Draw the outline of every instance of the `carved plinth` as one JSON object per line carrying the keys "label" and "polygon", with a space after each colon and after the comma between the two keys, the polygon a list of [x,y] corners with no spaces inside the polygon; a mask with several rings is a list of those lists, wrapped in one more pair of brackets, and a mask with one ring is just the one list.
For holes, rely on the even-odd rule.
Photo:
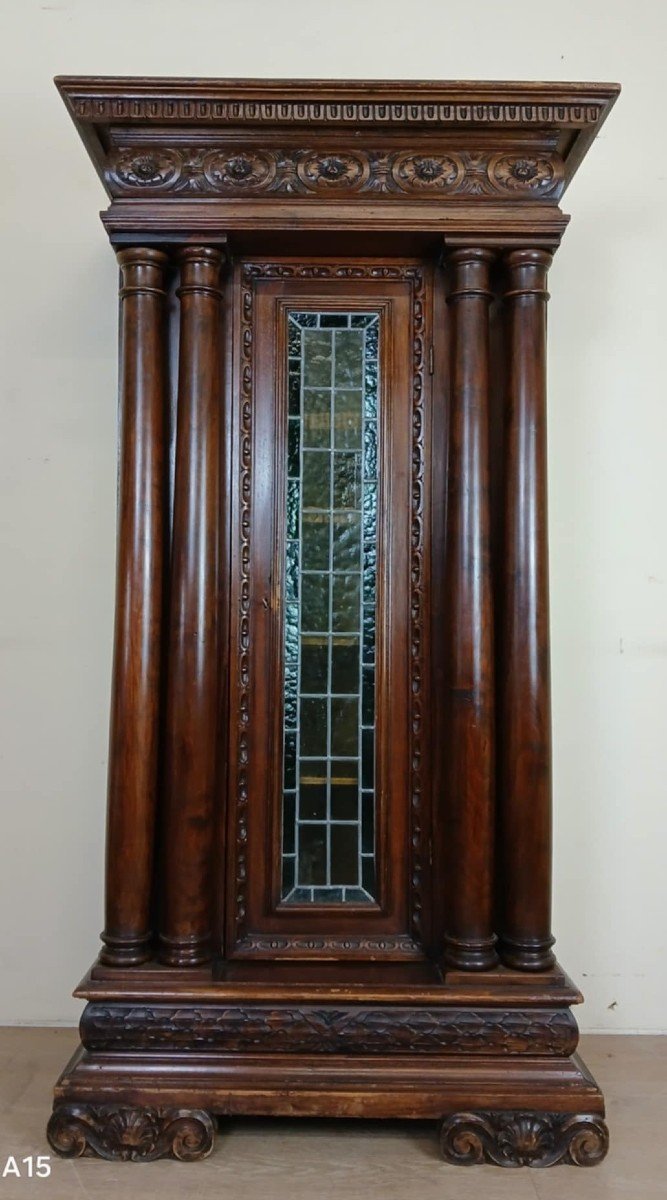
{"label": "carved plinth", "polygon": [[444,1159],[454,1165],[477,1165],[488,1163],[504,1167],[546,1167],[563,1164],[585,1167],[596,1166],[607,1155],[609,1136],[605,1122],[599,1116],[541,1112],[506,1111],[457,1113],[445,1118],[440,1129],[440,1145]]}
{"label": "carved plinth", "polygon": [[48,1140],[55,1153],[61,1157],[97,1156],[108,1160],[142,1162],[149,1162],[168,1157],[189,1162],[206,1157],[213,1148],[215,1127],[209,1114],[201,1109],[138,1107],[120,1104],[93,1105],[73,1103],[56,1105],[47,1127]]}
{"label": "carved plinth", "polygon": [[[486,1003],[487,979],[465,973],[448,988],[454,1003],[442,1004],[441,985],[395,987],[396,997],[370,998],[351,986],[347,996],[332,988],[289,1000],[283,981],[256,986],[256,999],[238,1001],[239,983],[218,981],[216,1000],[207,981],[185,980],[174,970],[156,986],[156,973],[147,971],[133,998],[115,999],[117,973],[96,966],[79,991],[89,999],[80,1026],[82,1044],[58,1080],[48,1139],[56,1153],[66,1156],[90,1155],[146,1161],[165,1156],[193,1160],[211,1150],[214,1117],[275,1116],[406,1118],[441,1122],[448,1111],[442,1127],[443,1154],[450,1162],[549,1165],[560,1161],[592,1166],[607,1149],[603,1101],[597,1084],[575,1054],[579,1032],[570,1008],[578,993],[561,974],[519,985],[499,971],[495,997],[503,1004]],[[170,978],[169,998],[159,1002],[152,993],[166,992]]]}

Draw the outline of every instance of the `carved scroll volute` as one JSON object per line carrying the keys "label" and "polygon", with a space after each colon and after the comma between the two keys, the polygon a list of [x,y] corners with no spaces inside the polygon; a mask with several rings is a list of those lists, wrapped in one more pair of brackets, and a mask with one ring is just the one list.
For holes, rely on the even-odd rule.
{"label": "carved scroll volute", "polygon": [[109,758],[105,920],[103,961],[116,966],[140,964],[150,956],[150,908],[156,798],[166,503],[166,360],[164,337],[164,279],[167,262],[166,254],[151,248],[128,248],[117,254],[121,272],[120,309],[121,349],[120,374],[120,411],[121,417],[116,606]]}
{"label": "carved scroll volute", "polygon": [[492,916],[494,733],[493,692],[493,624],[490,546],[489,485],[489,274],[494,252],[481,248],[457,249],[450,254],[451,287],[448,295],[452,330],[452,368],[450,398],[448,469],[445,656],[445,706],[448,732],[445,768],[445,794],[441,798],[445,861],[441,876],[445,893],[445,961],[468,971],[486,969],[496,964]]}
{"label": "carved scroll volute", "polygon": [[504,298],[507,344],[507,377],[503,573],[501,794],[500,813],[501,885],[499,890],[501,955],[506,965],[525,970],[544,970],[553,964],[551,927],[551,758],[546,452],[546,278],[552,255],[543,249],[524,249],[511,251],[506,257],[507,285]]}
{"label": "carved scroll volute", "polygon": [[213,895],[212,862],[217,774],[219,662],[218,599],[219,540],[221,515],[220,448],[221,398],[221,251],[210,247],[187,247],[180,252],[181,282],[178,293],[181,305],[178,398],[169,633],[169,670],[165,732],[165,861],[163,911],[160,939],[162,960],[174,966],[189,966],[209,960],[212,950]]}

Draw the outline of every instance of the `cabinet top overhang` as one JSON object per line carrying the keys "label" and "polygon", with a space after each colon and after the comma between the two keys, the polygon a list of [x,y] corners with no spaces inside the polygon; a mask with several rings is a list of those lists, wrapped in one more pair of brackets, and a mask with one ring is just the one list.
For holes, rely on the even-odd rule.
{"label": "cabinet top overhang", "polygon": [[325,226],[335,208],[337,227],[364,228],[364,219],[395,226],[399,209],[407,226],[439,228],[443,212],[481,201],[496,210],[536,203],[556,212],[558,200],[616,100],[620,86],[606,83],[368,81],[59,77],[55,81],[112,202],[107,226],[135,220],[152,204],[154,225],[168,226],[166,203],[176,223],[183,219],[175,211],[213,201],[232,229],[269,211],[285,226],[293,219],[315,228],[318,213]]}

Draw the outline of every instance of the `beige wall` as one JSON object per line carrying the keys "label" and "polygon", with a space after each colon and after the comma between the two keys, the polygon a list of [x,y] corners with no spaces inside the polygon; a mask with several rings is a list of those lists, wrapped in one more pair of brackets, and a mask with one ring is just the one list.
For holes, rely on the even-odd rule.
{"label": "beige wall", "polygon": [[588,994],[581,1021],[586,1029],[664,1030],[667,792],[667,398],[665,394],[665,139],[656,80],[663,74],[667,10],[662,0],[505,1],[373,0],[105,0],[4,0],[2,205],[3,335],[7,341],[0,381],[1,660],[0,775],[4,813],[0,843],[0,1022],[73,1022],[80,1009],[69,992],[95,954],[102,909],[102,866],[114,533],[116,365],[115,265],[96,215],[105,197],[50,79],[60,73],[620,80],[625,91],[564,202],[574,217],[551,275],[550,437],[555,769],[555,929],[561,959]]}

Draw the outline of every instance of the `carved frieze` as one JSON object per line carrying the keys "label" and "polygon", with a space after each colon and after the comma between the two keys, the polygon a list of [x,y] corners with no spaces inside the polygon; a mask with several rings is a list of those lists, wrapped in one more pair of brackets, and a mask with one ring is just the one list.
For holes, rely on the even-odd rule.
{"label": "carved frieze", "polygon": [[556,200],[562,189],[564,177],[563,162],[557,152],[532,153],[522,149],[504,152],[444,150],[332,150],[219,147],[124,147],[111,153],[105,174],[112,195],[151,195],[165,192],[236,197],[277,193],[304,197],[364,196],[370,193],[389,199],[409,197],[423,199],[475,196],[497,199],[501,196]]}
{"label": "carved frieze", "polygon": [[556,201],[600,130],[620,90],[615,84],[376,81],[205,80],[150,78],[61,77],[55,81],[112,198],[173,196],[268,197],[376,197],[389,201],[405,196],[427,202],[470,195],[514,203],[518,199]]}
{"label": "carved frieze", "polygon": [[[288,935],[264,935],[251,933],[240,938],[234,947],[236,956],[269,958],[276,954],[292,954],[298,956],[304,953],[315,953],[336,956],[359,956],[371,958],[389,954],[405,958],[423,958],[423,950],[420,944],[409,935],[344,935],[324,934],[308,936]],[[240,911],[237,898],[237,916]]]}
{"label": "carved frieze", "polygon": [[521,1010],[345,1006],[199,1006],[109,1004],[89,1003],[81,1020],[82,1043],[92,1050],[146,1049],[155,1047],[212,1048],[233,1052],[316,1054],[394,1054],[421,1053],[567,1056],[577,1047],[577,1026],[569,1010]]}

